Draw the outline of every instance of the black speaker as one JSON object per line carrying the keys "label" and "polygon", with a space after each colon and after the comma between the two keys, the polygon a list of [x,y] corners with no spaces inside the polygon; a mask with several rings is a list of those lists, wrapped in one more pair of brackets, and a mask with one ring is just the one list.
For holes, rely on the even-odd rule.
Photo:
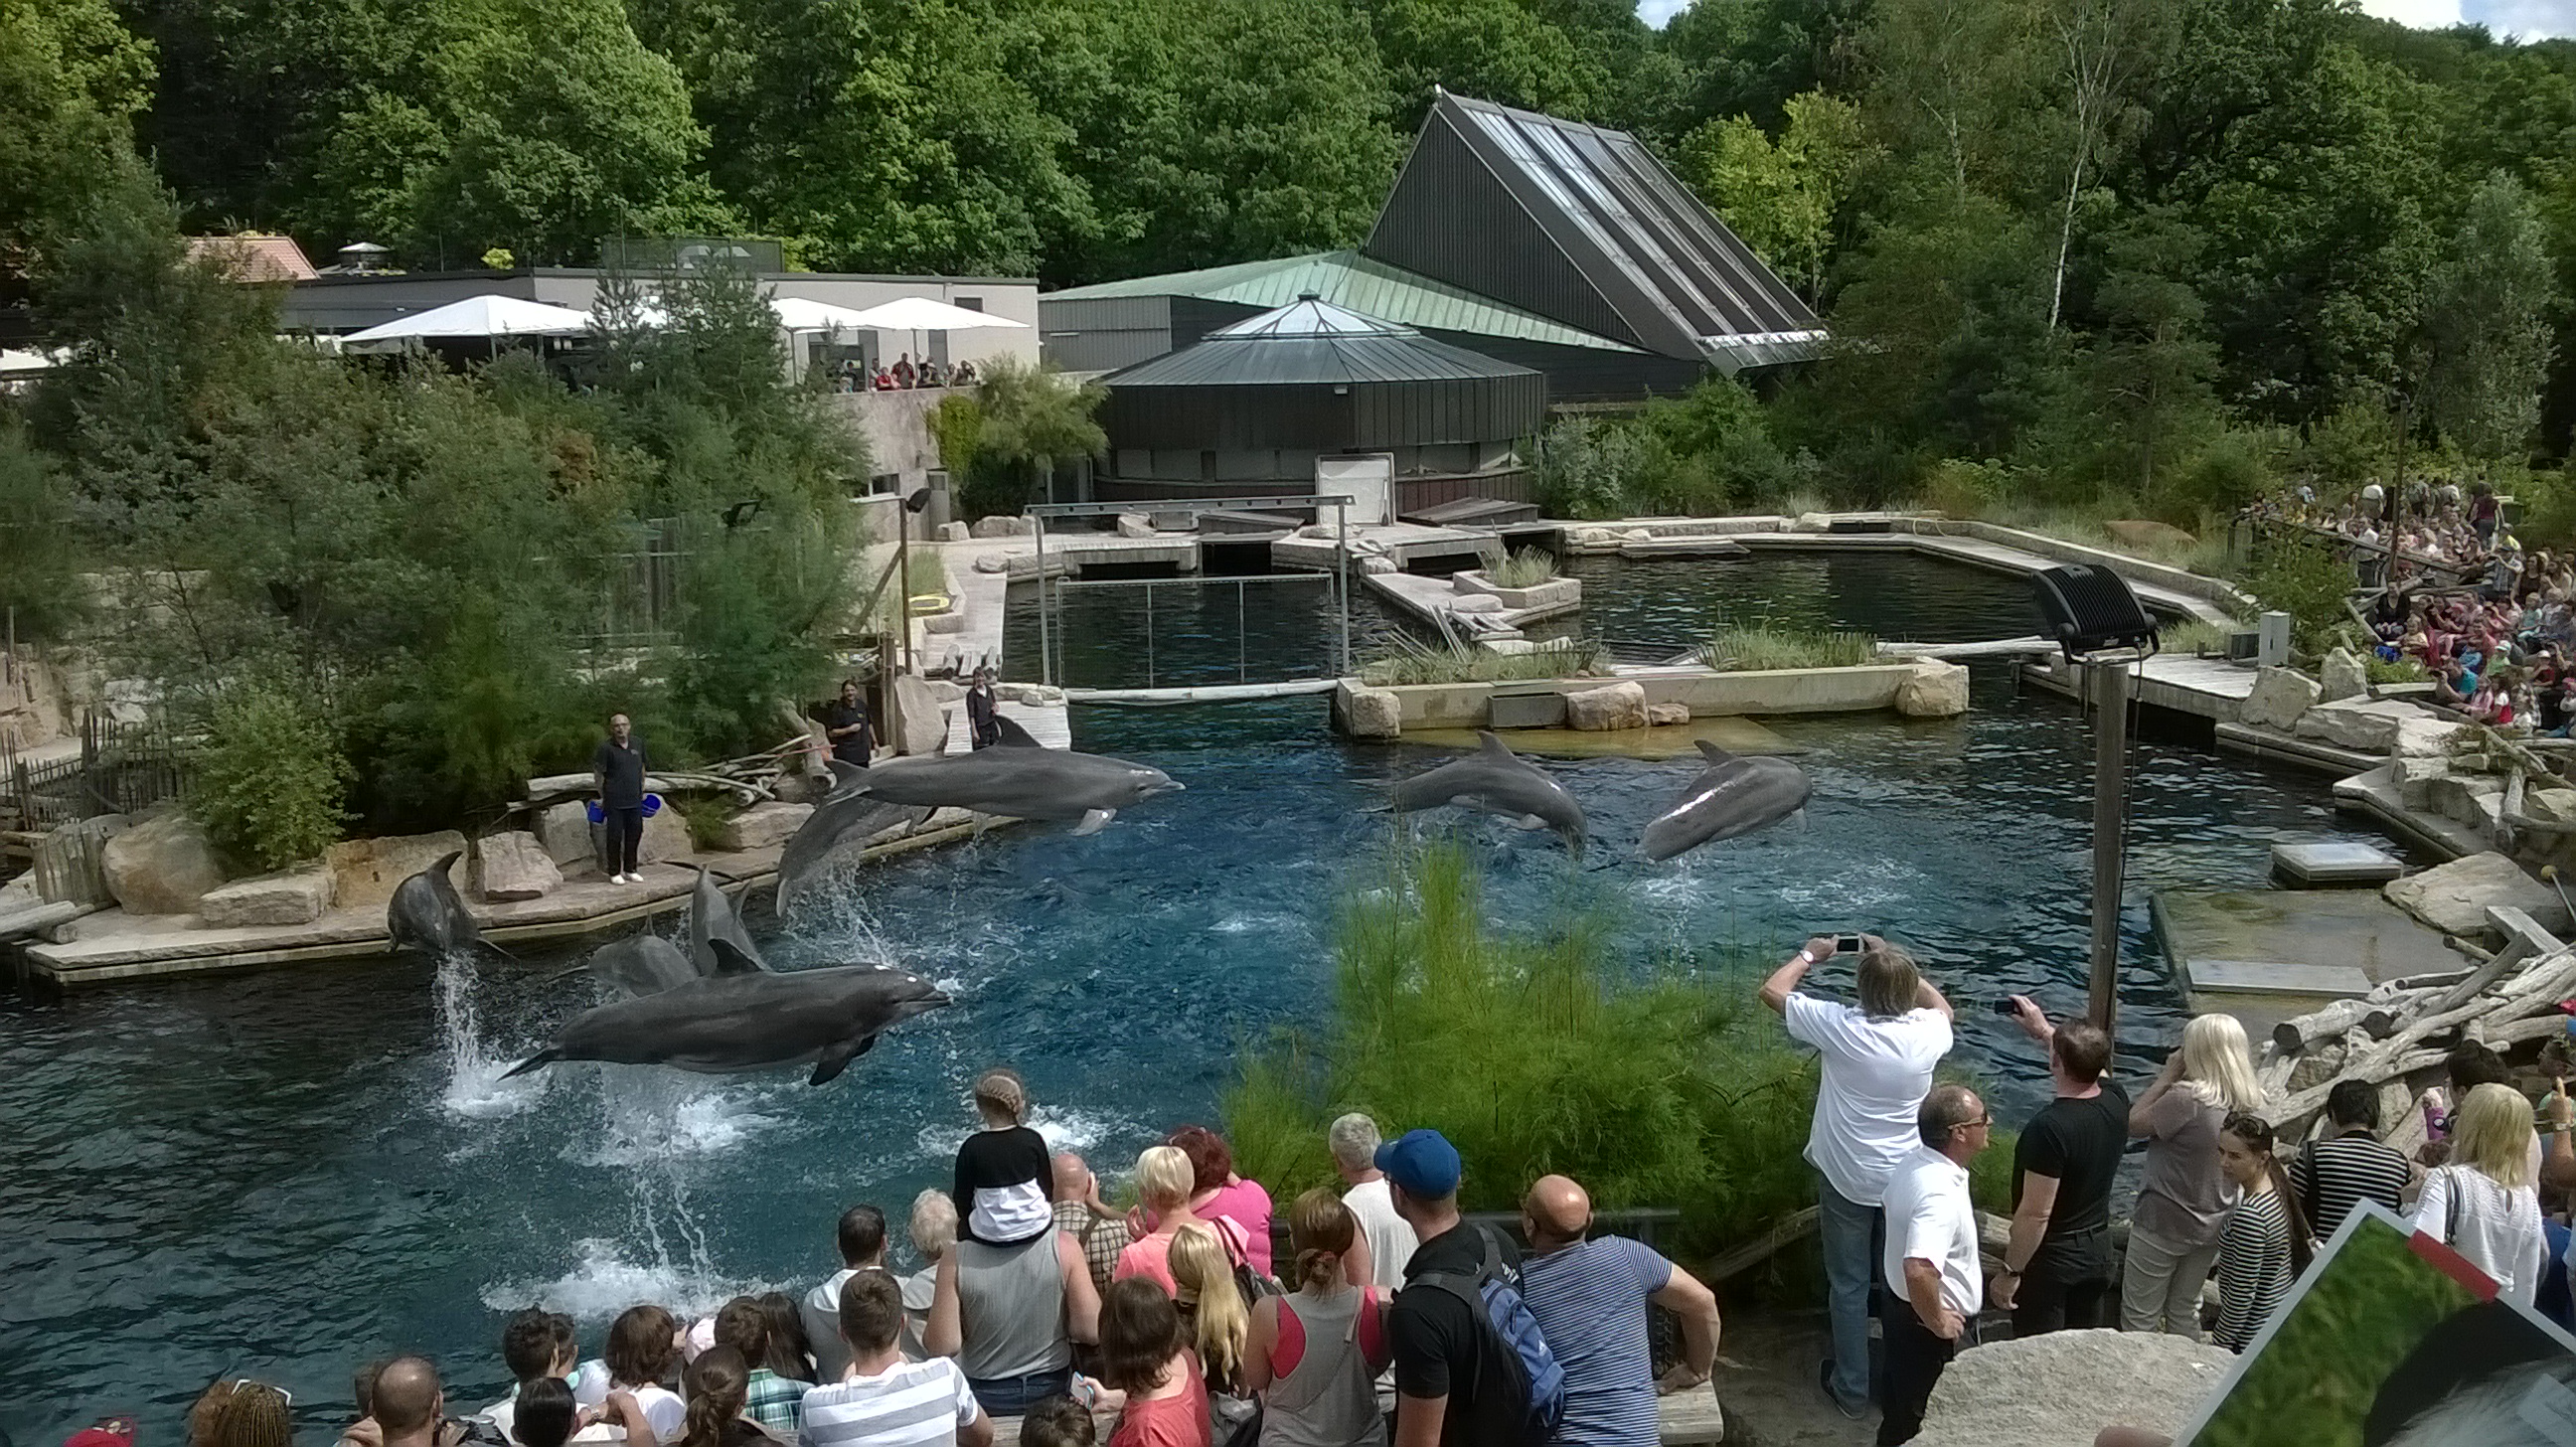
{"label": "black speaker", "polygon": [[2144,609],[2125,580],[2109,568],[2072,563],[2043,571],[2033,578],[2037,600],[2049,634],[2058,640],[2069,659],[2104,649],[2136,648],[2154,652],[2158,625]]}

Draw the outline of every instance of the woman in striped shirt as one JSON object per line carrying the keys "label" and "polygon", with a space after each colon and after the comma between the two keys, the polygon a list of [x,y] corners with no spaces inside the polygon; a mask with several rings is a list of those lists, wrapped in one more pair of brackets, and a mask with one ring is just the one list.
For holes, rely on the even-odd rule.
{"label": "woman in striped shirt", "polygon": [[2219,1167],[2242,1194],[2221,1232],[2219,1250],[2220,1319],[2214,1338],[2217,1345],[2241,1354],[2287,1296],[2296,1273],[2305,1269],[2310,1256],[2310,1233],[2286,1175],[2274,1153],[2274,1134],[2265,1119],[2239,1112],[2227,1118],[2219,1140]]}

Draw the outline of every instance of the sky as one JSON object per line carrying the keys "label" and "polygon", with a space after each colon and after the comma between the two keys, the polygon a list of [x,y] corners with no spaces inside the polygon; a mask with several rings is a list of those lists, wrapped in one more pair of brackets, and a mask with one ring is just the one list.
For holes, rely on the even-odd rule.
{"label": "sky", "polygon": [[[2518,35],[2529,39],[2576,36],[2576,0],[2362,0],[2363,11],[2414,26],[2437,29],[2467,21],[2481,23],[2499,35]],[[1649,24],[1659,27],[1688,5],[1690,0],[1639,0],[1638,12]]]}

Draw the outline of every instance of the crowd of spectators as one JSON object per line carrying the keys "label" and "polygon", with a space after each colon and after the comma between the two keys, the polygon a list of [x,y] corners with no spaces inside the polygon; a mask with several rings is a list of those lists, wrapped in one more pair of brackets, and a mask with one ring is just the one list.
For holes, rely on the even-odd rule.
{"label": "crowd of spectators", "polygon": [[831,373],[834,390],[844,392],[909,390],[919,388],[970,387],[978,383],[978,374],[971,360],[961,360],[949,366],[926,356],[917,366],[906,351],[890,366],[881,360],[871,367],[856,359],[845,360]]}

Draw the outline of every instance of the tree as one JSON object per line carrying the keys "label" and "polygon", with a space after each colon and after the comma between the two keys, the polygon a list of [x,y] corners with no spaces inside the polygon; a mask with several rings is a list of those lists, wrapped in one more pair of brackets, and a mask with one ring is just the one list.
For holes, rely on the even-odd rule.
{"label": "tree", "polygon": [[2054,85],[2061,98],[2058,118],[2066,174],[2058,209],[2058,242],[2052,274],[2049,325],[2059,325],[2079,206],[2101,150],[2134,107],[2130,90],[2167,30],[2164,0],[2042,0],[2039,21],[2051,55]]}
{"label": "tree", "polygon": [[2214,430],[2220,418],[2211,384],[2219,361],[2204,328],[2205,309],[2195,291],[2176,275],[2185,272],[2200,243],[2187,228],[2145,221],[2111,240],[2111,269],[2096,289],[2095,304],[2104,321],[2091,339],[2089,366],[2092,389],[2111,425],[2101,441],[2113,461],[2108,475],[2146,501],[2158,495],[2159,469],[2168,468]]}
{"label": "tree", "polygon": [[1058,461],[1098,455],[1107,445],[1106,434],[1092,416],[1107,393],[1097,382],[1075,382],[1050,369],[1004,357],[983,371],[977,399],[983,412],[979,439],[985,458],[1002,468],[1010,479],[984,496],[966,499],[970,513],[1013,513],[1048,482]]}
{"label": "tree", "polygon": [[2539,420],[2539,397],[2552,352],[2548,317],[2556,302],[2550,258],[2544,244],[2543,226],[2529,192],[2501,171],[2479,186],[2427,297],[2424,325],[2433,354],[2426,402],[2430,420],[2467,455],[2490,469],[2523,463]]}
{"label": "tree", "polygon": [[1399,129],[1415,129],[1429,107],[1435,85],[1472,97],[1576,119],[1591,118],[1606,108],[1611,79],[1607,69],[1563,31],[1539,18],[1518,0],[1386,0],[1375,6],[1372,21],[1378,51],[1401,105],[1395,119]]}
{"label": "tree", "polygon": [[125,29],[105,0],[0,0],[0,305],[18,300],[35,255],[48,233],[73,219],[91,200],[96,190],[132,165],[130,119],[148,103],[155,74],[152,47]]}
{"label": "tree", "polygon": [[1786,126],[1776,146],[1747,116],[1705,125],[1683,143],[1683,172],[1726,223],[1812,302],[1820,299],[1843,204],[1860,172],[1876,157],[1858,106],[1817,91],[1790,98],[1785,104]]}
{"label": "tree", "polygon": [[2041,68],[2034,47],[2033,15],[2025,0],[1882,0],[1874,9],[1862,42],[1874,73],[1871,94],[1878,121],[1898,157],[1936,157],[1956,197],[1965,198],[1974,190],[2006,190],[2021,110]]}

